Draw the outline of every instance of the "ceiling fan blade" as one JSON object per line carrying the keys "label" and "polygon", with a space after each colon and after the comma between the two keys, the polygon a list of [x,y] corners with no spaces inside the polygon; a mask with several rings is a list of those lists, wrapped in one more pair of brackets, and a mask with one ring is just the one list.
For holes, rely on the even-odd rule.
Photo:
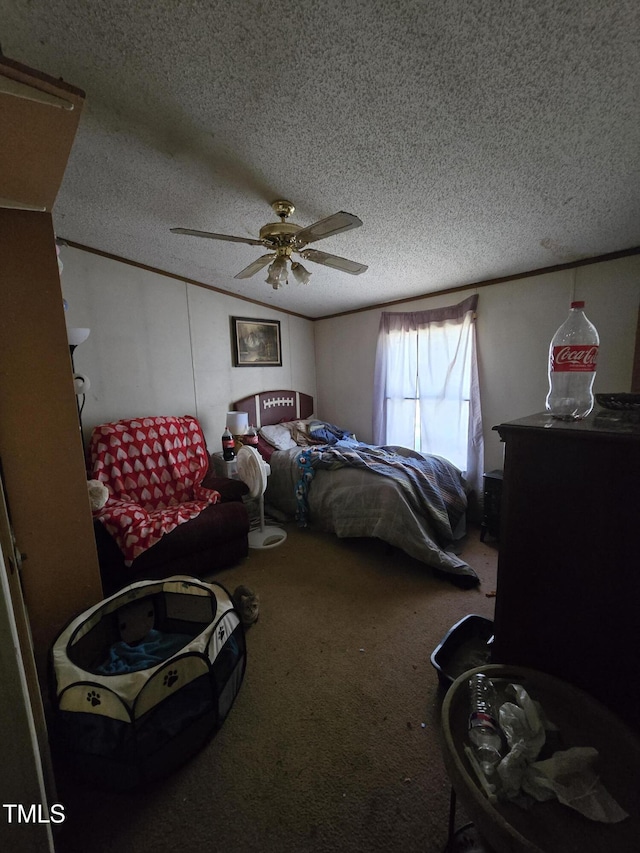
{"label": "ceiling fan blade", "polygon": [[172,228],[170,231],[177,234],[182,234],[219,240],[233,242],[237,242],[252,245],[263,245],[262,241],[257,239],[237,237],[228,235],[182,228]]}
{"label": "ceiling fan blade", "polygon": [[307,260],[324,265],[355,275],[361,274],[367,270],[368,266],[334,255],[325,253],[314,249],[308,249],[299,253]]}
{"label": "ceiling fan blade", "polygon": [[237,279],[243,279],[251,277],[262,269],[276,257],[276,253],[271,253],[262,256],[253,262],[233,277]]}
{"label": "ceiling fan blade", "polygon": [[360,227],[363,223],[359,218],[352,214],[341,211],[332,215],[298,231],[296,235],[296,244],[300,246],[316,241],[353,228]]}

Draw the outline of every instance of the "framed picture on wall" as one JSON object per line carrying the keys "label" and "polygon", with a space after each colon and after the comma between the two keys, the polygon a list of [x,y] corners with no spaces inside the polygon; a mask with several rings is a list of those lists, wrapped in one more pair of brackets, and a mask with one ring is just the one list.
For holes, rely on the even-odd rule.
{"label": "framed picture on wall", "polygon": [[233,365],[237,367],[248,366],[282,366],[280,321],[272,320],[266,320],[238,317],[231,317],[231,331],[233,354]]}

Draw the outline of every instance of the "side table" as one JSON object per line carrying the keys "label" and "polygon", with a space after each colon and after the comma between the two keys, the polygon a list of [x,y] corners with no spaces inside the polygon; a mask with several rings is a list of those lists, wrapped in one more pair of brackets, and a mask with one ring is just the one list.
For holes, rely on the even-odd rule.
{"label": "side table", "polygon": [[237,462],[235,458],[233,460],[229,461],[224,460],[223,453],[221,451],[211,454],[211,460],[216,476],[225,477],[232,479],[238,479]]}

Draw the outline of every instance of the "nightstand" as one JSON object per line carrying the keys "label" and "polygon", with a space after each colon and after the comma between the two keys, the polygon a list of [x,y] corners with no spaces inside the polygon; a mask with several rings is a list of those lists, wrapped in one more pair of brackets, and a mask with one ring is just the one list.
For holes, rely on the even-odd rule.
{"label": "nightstand", "polygon": [[484,501],[483,516],[481,524],[480,541],[484,542],[485,536],[487,532],[496,539],[499,539],[500,525],[500,510],[503,476],[502,470],[497,469],[483,474],[483,489]]}
{"label": "nightstand", "polygon": [[211,454],[211,458],[214,471],[217,476],[226,477],[232,479],[239,479],[237,469],[237,460],[225,461],[223,457],[222,451]]}

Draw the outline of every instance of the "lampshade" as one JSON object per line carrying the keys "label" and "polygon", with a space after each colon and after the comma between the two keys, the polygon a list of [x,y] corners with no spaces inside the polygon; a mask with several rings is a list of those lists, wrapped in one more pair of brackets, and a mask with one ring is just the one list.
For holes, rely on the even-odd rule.
{"label": "lampshade", "polygon": [[301,263],[297,262],[292,262],[291,266],[291,270],[296,281],[300,284],[306,284],[310,281],[311,274]]}
{"label": "lampshade", "polygon": [[232,412],[227,412],[226,419],[226,425],[231,433],[234,435],[243,435],[246,433],[248,426],[248,412],[234,411]]}
{"label": "lampshade", "polygon": [[67,327],[68,346],[77,346],[86,340],[90,333],[90,328],[79,328]]}
{"label": "lampshade", "polygon": [[282,285],[278,278],[274,277],[271,273],[270,270],[266,279],[266,282],[272,285],[273,289],[276,290],[283,286]]}
{"label": "lampshade", "polygon": [[76,395],[84,395],[90,389],[91,385],[89,377],[83,374],[78,373],[73,375],[74,388]]}
{"label": "lampshade", "polygon": [[269,267],[266,281],[273,286],[274,289],[278,289],[284,284],[288,284],[288,279],[287,262],[285,257],[281,255],[276,258]]}

